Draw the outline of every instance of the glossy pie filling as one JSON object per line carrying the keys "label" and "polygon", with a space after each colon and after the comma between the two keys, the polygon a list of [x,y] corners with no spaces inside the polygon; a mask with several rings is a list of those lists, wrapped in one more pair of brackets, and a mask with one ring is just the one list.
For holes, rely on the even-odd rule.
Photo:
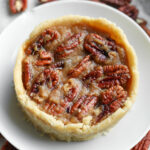
{"label": "glossy pie filling", "polygon": [[32,100],[36,102],[41,110],[48,114],[55,116],[56,119],[62,120],[64,124],[86,122],[89,124],[93,125],[105,119],[119,108],[124,106],[124,102],[127,100],[128,94],[128,87],[131,77],[126,56],[125,50],[120,46],[107,34],[94,28],[81,24],[77,24],[73,26],[66,25],[64,26],[57,26],[46,29],[40,35],[30,42],[25,50],[25,54],[22,63],[22,80],[27,93]]}

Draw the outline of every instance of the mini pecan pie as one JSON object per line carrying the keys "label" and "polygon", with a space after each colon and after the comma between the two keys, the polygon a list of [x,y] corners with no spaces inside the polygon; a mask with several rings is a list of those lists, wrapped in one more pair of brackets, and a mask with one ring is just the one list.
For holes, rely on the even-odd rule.
{"label": "mini pecan pie", "polygon": [[22,46],[17,58],[16,65],[14,71],[14,78],[15,88],[19,102],[33,124],[52,137],[59,140],[76,141],[88,140],[98,133],[103,131],[109,128],[113,125],[129,110],[135,99],[137,88],[138,75],[136,63],[136,56],[134,51],[128,42],[122,30],[108,20],[101,18],[97,19],[79,16],[66,16],[61,18],[44,22],[34,29],[29,38]]}

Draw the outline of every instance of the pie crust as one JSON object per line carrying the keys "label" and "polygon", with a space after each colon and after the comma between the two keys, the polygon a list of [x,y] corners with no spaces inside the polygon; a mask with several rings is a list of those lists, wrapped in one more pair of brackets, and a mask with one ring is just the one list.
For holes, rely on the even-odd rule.
{"label": "pie crust", "polygon": [[[45,133],[50,135],[52,139],[68,141],[82,141],[90,139],[98,133],[102,132],[110,128],[118,122],[125,114],[129,110],[133,104],[137,93],[138,79],[137,62],[137,58],[135,53],[132,47],[129,43],[123,31],[113,23],[103,18],[98,18],[98,19],[87,17],[70,15],[66,16],[53,20],[49,20],[42,23],[35,28],[28,39],[23,43],[20,49],[17,57],[16,64],[14,70],[14,80],[15,88],[18,100],[22,108],[27,115],[29,119],[34,125]],[[127,99],[124,104],[124,106],[118,109],[110,115],[100,122],[94,125],[88,124],[88,117],[85,121],[77,123],[72,123],[64,124],[63,122],[52,115],[48,114],[43,111],[39,109],[38,104],[30,98],[27,94],[23,84],[22,77],[22,61],[25,54],[24,50],[35,38],[41,34],[44,29],[54,26],[67,24],[72,25],[76,24],[81,23],[86,25],[92,27],[96,28],[109,34],[110,37],[115,40],[117,44],[121,45],[125,50],[128,62],[128,65],[132,78],[130,82],[130,86],[128,88],[128,95]]]}

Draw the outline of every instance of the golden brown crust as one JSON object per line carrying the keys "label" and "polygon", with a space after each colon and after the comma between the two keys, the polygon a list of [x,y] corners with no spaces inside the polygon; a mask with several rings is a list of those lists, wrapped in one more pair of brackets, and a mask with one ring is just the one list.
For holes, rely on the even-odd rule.
{"label": "golden brown crust", "polygon": [[[31,34],[28,40],[24,42],[19,52],[14,70],[14,80],[15,88],[17,96],[19,102],[31,121],[32,121],[34,125],[41,129],[45,133],[50,134],[50,136],[54,138],[59,140],[72,141],[81,141],[90,139],[98,133],[103,131],[113,126],[116,122],[120,120],[131,107],[135,100],[138,84],[137,58],[133,49],[128,42],[126,37],[121,29],[114,24],[107,20],[103,18],[94,19],[89,17],[75,16],[68,16],[62,17],[55,20],[50,20],[40,24],[41,25],[37,26]],[[52,26],[56,26],[60,24],[63,25],[68,24],[72,25],[77,23],[83,23],[89,26],[96,28],[105,32],[109,34],[112,39],[113,39],[126,50],[127,57],[128,61],[128,65],[130,70],[131,76],[132,77],[129,89],[129,95],[124,107],[119,109],[107,118],[99,123],[95,125],[91,126],[86,123],[78,123],[74,124],[72,123],[65,125],[61,120],[56,120],[53,116],[46,113],[38,109],[38,105],[33,101],[30,98],[26,93],[23,85],[22,78],[22,60],[24,57],[24,48],[31,42],[45,29]]]}

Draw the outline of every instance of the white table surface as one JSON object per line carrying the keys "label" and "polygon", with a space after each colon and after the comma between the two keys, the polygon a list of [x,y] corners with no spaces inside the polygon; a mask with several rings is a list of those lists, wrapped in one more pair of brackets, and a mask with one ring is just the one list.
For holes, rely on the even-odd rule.
{"label": "white table surface", "polygon": [[[8,3],[9,0],[0,0],[0,33],[2,32],[5,27],[9,25],[12,21],[20,15],[21,14],[15,14],[15,15],[10,13]],[[137,7],[140,11],[140,12],[139,16],[146,19],[148,22],[150,26],[150,0],[133,0],[132,3],[137,6]],[[26,11],[30,11],[32,8],[37,6],[40,5],[39,0],[28,0],[28,6]],[[4,141],[0,141],[0,148],[1,146],[2,145]],[[148,149],[150,150],[150,148]]]}
{"label": "white table surface", "polygon": [[[9,10],[8,1],[10,0],[0,0],[0,32],[8,25],[16,18],[21,14],[13,15],[11,14]],[[142,17],[146,19],[148,22],[149,20],[149,25],[150,23],[150,0],[133,0],[133,2],[132,3],[138,7],[140,11],[140,17]],[[33,7],[35,7],[39,5],[39,0],[28,0],[28,7],[26,11],[30,11]]]}

